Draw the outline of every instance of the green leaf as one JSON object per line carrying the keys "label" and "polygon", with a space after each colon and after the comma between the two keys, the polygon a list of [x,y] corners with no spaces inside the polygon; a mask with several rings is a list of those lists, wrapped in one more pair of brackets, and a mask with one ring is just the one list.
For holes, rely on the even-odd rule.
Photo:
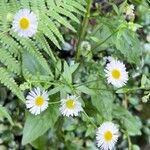
{"label": "green leaf", "polygon": [[141,83],[141,87],[145,87],[145,85],[147,81],[147,79],[146,75],[143,74],[142,76]]}
{"label": "green leaf", "polygon": [[24,52],[23,55],[23,66],[28,69],[29,72],[33,75],[37,75],[37,73],[40,73],[42,75],[48,75],[48,73],[46,71],[36,59],[35,57],[31,56],[28,52]]}
{"label": "green leaf", "polygon": [[48,109],[44,112],[39,115],[36,116],[29,113],[27,114],[27,118],[25,124],[23,132],[23,136],[22,143],[24,145],[28,143],[30,143],[35,140],[39,137],[43,135],[48,129],[53,127],[55,123],[56,122],[59,115],[58,108],[56,105],[49,105]]}
{"label": "green leaf", "polygon": [[113,96],[111,92],[104,92],[97,94],[93,96],[92,97],[92,103],[97,109],[105,120],[111,120],[112,118],[112,110],[113,100],[114,100]]}
{"label": "green leaf", "polygon": [[131,90],[127,88],[121,88],[119,89],[115,92],[119,94],[123,93],[127,93]]}
{"label": "green leaf", "polygon": [[77,87],[77,91],[78,89],[79,91],[89,95],[95,95],[95,91],[83,85],[84,86],[81,86]]}
{"label": "green leaf", "polygon": [[119,15],[119,10],[116,4],[112,4],[113,8],[117,15]]}
{"label": "green leaf", "polygon": [[43,149],[41,150],[46,150],[45,144],[46,146],[47,137],[44,135],[40,137],[31,143],[32,146],[37,149],[39,150]]}
{"label": "green leaf", "polygon": [[140,147],[139,146],[134,144],[133,146],[132,144],[132,150],[140,150]]}
{"label": "green leaf", "polygon": [[117,49],[124,55],[127,60],[131,63],[139,64],[140,60],[140,57],[142,53],[142,48],[140,44],[140,42],[137,37],[136,34],[130,31],[130,32],[127,30],[120,30],[122,31],[118,32],[117,39],[116,37],[115,44]]}
{"label": "green leaf", "polygon": [[49,90],[48,94],[51,95],[58,93],[62,88],[63,87],[59,86],[54,88],[50,90]]}
{"label": "green leaf", "polygon": [[143,74],[142,77],[141,82],[141,86],[142,88],[149,87],[150,87],[150,79],[148,79],[146,75]]}
{"label": "green leaf", "polygon": [[74,73],[77,69],[79,67],[79,63],[77,63],[75,64],[70,66],[70,69],[71,73]]}
{"label": "green leaf", "polygon": [[69,66],[65,60],[64,65],[64,71],[62,75],[64,77],[62,78],[66,80],[64,81],[67,81],[70,85],[72,82],[72,74]]}
{"label": "green leaf", "polygon": [[94,126],[90,125],[88,125],[85,135],[85,137],[92,137],[93,135],[94,129],[95,131]]}
{"label": "green leaf", "polygon": [[0,105],[0,116],[6,117],[9,121],[11,124],[12,126],[14,124],[11,117],[7,111],[6,108]]}
{"label": "green leaf", "polygon": [[133,116],[132,115],[129,111],[122,107],[117,105],[113,105],[113,117],[120,120],[123,127],[124,128],[125,128],[130,136],[141,135],[141,131],[140,130],[142,126],[140,121],[137,117]]}
{"label": "green leaf", "polygon": [[53,77],[52,71],[50,76],[49,74],[45,68],[41,65],[37,59],[37,58],[34,57],[28,53],[29,52],[24,51],[23,56],[22,60],[23,58],[22,66],[23,64],[23,72],[24,78],[27,80],[34,79],[38,78],[36,79],[42,78],[44,80],[51,80]]}

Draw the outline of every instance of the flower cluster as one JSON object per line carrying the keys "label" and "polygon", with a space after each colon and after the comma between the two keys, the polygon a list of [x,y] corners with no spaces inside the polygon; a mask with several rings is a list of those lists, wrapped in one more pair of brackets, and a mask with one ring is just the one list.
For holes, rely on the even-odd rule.
{"label": "flower cluster", "polygon": [[[115,145],[118,139],[119,135],[119,131],[116,125],[111,122],[105,122],[97,129],[96,136],[97,146],[100,147],[105,150],[111,150]],[[40,88],[36,88],[29,92],[29,93],[26,98],[27,99],[26,104],[26,106],[32,114],[37,115],[41,113],[43,111],[48,107],[48,95],[47,91],[41,90]],[[69,94],[66,99],[62,99],[61,101],[60,112],[61,112],[63,116],[68,116],[66,117],[73,116],[78,116],[79,112],[82,112],[83,110],[81,104],[78,99],[80,97],[77,97],[74,95],[69,96]]]}
{"label": "flower cluster", "polygon": [[[115,145],[118,139],[119,135],[119,131],[117,126],[111,122],[105,122],[97,129],[96,136],[97,146],[104,150],[112,150],[112,149]],[[105,70],[108,83],[110,83],[115,87],[120,87],[124,86],[127,82],[128,78],[128,74],[126,71],[125,65],[121,62],[113,58],[111,59],[109,59],[109,63],[106,65],[106,69]],[[27,99],[26,104],[27,107],[32,114],[38,115],[48,107],[48,95],[47,91],[41,90],[40,88],[36,88],[29,92],[29,93],[26,98]],[[78,97],[75,95],[69,95],[65,98],[61,99],[60,103],[60,107],[59,109],[62,115],[65,116],[69,117],[78,116],[80,112],[84,111]]]}

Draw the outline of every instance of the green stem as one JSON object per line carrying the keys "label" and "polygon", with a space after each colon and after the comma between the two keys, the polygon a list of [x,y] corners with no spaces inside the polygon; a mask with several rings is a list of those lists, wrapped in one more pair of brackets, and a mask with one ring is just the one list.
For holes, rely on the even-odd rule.
{"label": "green stem", "polygon": [[126,94],[125,94],[123,102],[123,104],[126,110],[127,108],[128,110],[128,98]]}
{"label": "green stem", "polygon": [[96,79],[98,80],[93,80],[82,83],[78,84],[75,85],[76,88],[81,86],[86,85],[91,83],[100,81],[100,79]]}
{"label": "green stem", "polygon": [[[132,144],[130,136],[128,133],[128,131],[126,131],[127,138],[128,144],[128,150],[132,150]],[[128,98],[126,94],[125,93],[124,106],[127,110],[128,108]]]}
{"label": "green stem", "polygon": [[83,112],[84,114],[94,127],[97,129],[97,126],[96,125],[87,114],[84,110]]}
{"label": "green stem", "polygon": [[84,17],[83,21],[79,35],[79,37],[77,46],[76,57],[77,62],[78,61],[80,57],[80,45],[85,35],[88,25],[90,14],[90,9],[92,4],[92,0],[87,0],[87,4],[85,17]]}
{"label": "green stem", "polygon": [[58,101],[54,102],[50,102],[49,105],[57,104],[61,102],[62,101]]}
{"label": "green stem", "polygon": [[128,149],[131,150],[132,150],[132,143],[129,135],[128,134],[127,132],[128,145]]}

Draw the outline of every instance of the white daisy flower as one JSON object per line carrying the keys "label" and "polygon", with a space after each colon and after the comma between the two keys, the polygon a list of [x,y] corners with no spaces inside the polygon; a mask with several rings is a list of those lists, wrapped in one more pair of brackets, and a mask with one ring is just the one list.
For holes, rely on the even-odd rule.
{"label": "white daisy flower", "polygon": [[61,102],[60,113],[61,111],[62,115],[69,117],[70,116],[78,116],[78,113],[81,111],[83,111],[81,104],[78,100],[78,99],[79,98],[74,95],[69,96],[69,94],[66,99],[62,99]]}
{"label": "white daisy flower", "polygon": [[119,135],[119,131],[115,124],[114,124],[111,122],[106,122],[102,124],[98,129],[96,133],[96,139],[98,148],[99,147],[103,150],[112,150],[112,149],[115,145],[118,139]]}
{"label": "white daisy flower", "polygon": [[121,62],[117,60],[113,60],[111,61],[106,66],[106,70],[105,68],[106,75],[108,82],[109,83],[110,83],[114,86],[118,88],[123,86],[127,83],[128,79],[128,71],[127,73],[125,65]]}
{"label": "white daisy flower", "polygon": [[31,11],[27,9],[22,9],[18,11],[15,16],[12,24],[12,30],[13,28],[14,32],[17,32],[19,36],[26,37],[32,37],[37,31],[38,23],[36,15]]}
{"label": "white daisy flower", "polygon": [[26,106],[32,114],[37,115],[41,113],[42,112],[47,109],[48,105],[48,100],[49,100],[47,91],[41,90],[40,88],[36,88],[31,91],[29,93],[26,98],[27,99],[26,102]]}

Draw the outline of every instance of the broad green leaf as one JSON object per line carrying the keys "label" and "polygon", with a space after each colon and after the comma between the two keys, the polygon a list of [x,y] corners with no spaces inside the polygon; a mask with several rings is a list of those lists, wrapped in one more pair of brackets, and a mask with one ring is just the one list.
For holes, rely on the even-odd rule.
{"label": "broad green leaf", "polygon": [[45,147],[47,139],[47,136],[44,135],[40,137],[31,143],[32,146],[37,149],[39,150],[43,149],[41,150],[46,150],[46,147]]}
{"label": "broad green leaf", "polygon": [[58,108],[58,106],[54,105],[49,105],[48,109],[44,112],[43,112],[39,115],[36,116],[29,113],[27,114],[27,118],[25,124],[23,132],[23,136],[22,143],[24,145],[28,143],[30,143],[35,140],[39,137],[43,135],[48,129],[53,127],[55,123],[56,122],[59,115]]}
{"label": "broad green leaf", "polygon": [[8,119],[12,126],[14,124],[11,117],[7,111],[6,108],[0,105],[0,116],[5,117]]}
{"label": "broad green leaf", "polygon": [[64,65],[64,71],[62,75],[64,77],[61,79],[65,79],[65,83],[67,81],[70,85],[72,82],[72,74],[69,66],[65,60]]}
{"label": "broad green leaf", "polygon": [[122,125],[127,131],[130,136],[141,135],[141,131],[140,130],[142,126],[141,123],[137,117],[133,116],[132,115],[129,111],[122,107],[117,105],[113,105],[113,117],[120,120],[122,124]]}
{"label": "broad green leaf", "polygon": [[89,95],[95,95],[95,91],[83,85],[84,86],[81,86],[77,87],[77,91],[78,89],[79,91]]}
{"label": "broad green leaf", "polygon": [[96,45],[96,50],[99,51],[103,49],[105,49],[109,47],[109,45],[111,45],[113,40],[112,35],[113,37],[113,30],[111,30],[111,29],[108,25],[104,24],[101,24],[97,26],[94,30],[92,34],[93,36],[90,37],[93,42],[95,43],[94,46],[95,44],[94,49]]}
{"label": "broad green leaf", "polygon": [[22,66],[23,64],[23,74],[25,79],[27,80],[31,80],[31,79],[35,80],[39,80],[50,81],[53,77],[53,75],[51,71],[49,70],[51,72],[50,75],[47,71],[47,69],[46,69],[41,65],[37,59],[37,58],[34,57],[28,53],[29,52],[24,51],[22,59],[23,59]]}
{"label": "broad green leaf", "polygon": [[111,120],[112,118],[112,110],[113,100],[114,100],[113,96],[111,92],[104,92],[100,93],[96,95],[92,96],[92,103],[97,109],[105,120]]}
{"label": "broad green leaf", "polygon": [[140,42],[135,34],[136,33],[130,32],[127,30],[120,30],[122,31],[118,32],[117,39],[116,37],[115,44],[117,49],[124,55],[127,60],[131,63],[139,64],[140,60],[140,57],[142,53],[142,48]]}
{"label": "broad green leaf", "polygon": [[47,71],[45,70],[37,60],[35,57],[31,56],[28,52],[24,52],[23,55],[23,65],[26,69],[27,68],[28,71],[33,75],[39,75],[37,74],[44,75],[48,75]]}

